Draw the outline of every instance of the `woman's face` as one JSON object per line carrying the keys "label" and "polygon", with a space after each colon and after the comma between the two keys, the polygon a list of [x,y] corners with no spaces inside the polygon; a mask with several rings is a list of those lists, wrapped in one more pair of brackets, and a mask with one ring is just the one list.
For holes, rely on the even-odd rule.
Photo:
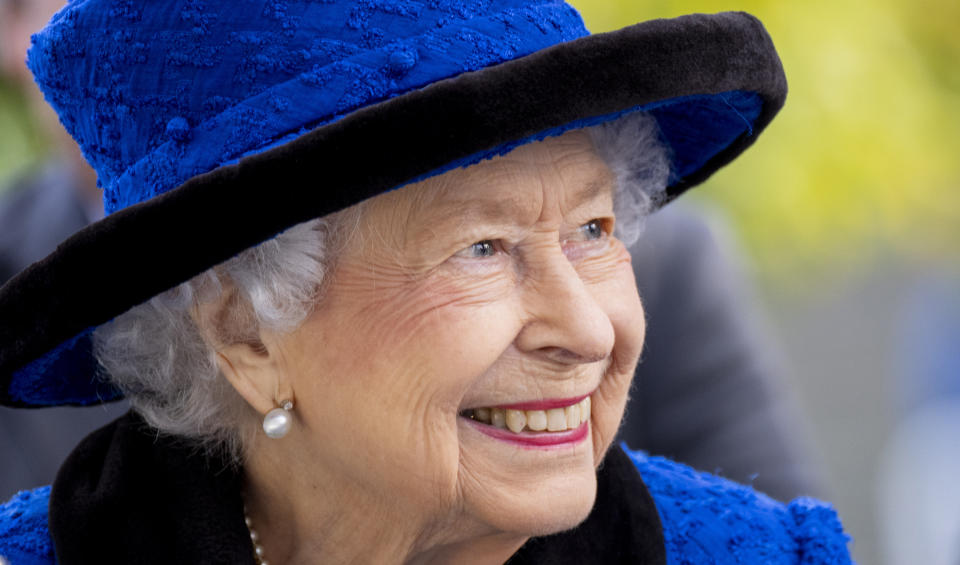
{"label": "woman's face", "polygon": [[[595,470],[616,433],[646,329],[627,249],[613,237],[613,176],[582,131],[519,147],[507,155],[384,194],[364,204],[357,228],[338,261],[323,298],[301,328],[279,340],[283,372],[290,380],[296,403],[297,448],[327,480],[355,490],[386,507],[402,505],[426,533],[442,539],[448,530],[464,535],[498,531],[534,535],[570,528],[587,517],[595,497]],[[591,418],[581,425],[582,397],[591,399]],[[506,406],[505,421],[520,433],[501,427],[498,411]],[[530,431],[544,423],[556,431]]]}

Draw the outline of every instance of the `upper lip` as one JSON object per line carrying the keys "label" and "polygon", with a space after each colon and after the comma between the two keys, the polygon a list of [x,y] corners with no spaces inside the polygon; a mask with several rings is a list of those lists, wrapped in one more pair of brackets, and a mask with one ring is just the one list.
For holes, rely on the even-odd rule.
{"label": "upper lip", "polygon": [[473,408],[490,408],[520,410],[548,410],[554,408],[559,408],[569,406],[577,403],[593,393],[588,393],[573,397],[545,399],[498,405],[477,406]]}

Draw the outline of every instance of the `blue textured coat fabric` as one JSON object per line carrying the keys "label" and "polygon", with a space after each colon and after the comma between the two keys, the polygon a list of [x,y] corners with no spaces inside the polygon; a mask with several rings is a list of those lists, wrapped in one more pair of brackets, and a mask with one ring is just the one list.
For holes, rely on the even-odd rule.
{"label": "blue textured coat fabric", "polygon": [[[624,449],[652,495],[663,527],[663,538],[668,565],[749,564],[795,565],[841,565],[851,563],[847,547],[848,540],[834,511],[829,505],[804,497],[785,505],[756,492],[749,488],[659,457]],[[23,492],[0,507],[0,554],[8,559],[12,565],[50,565],[56,562],[47,523],[50,486]],[[615,545],[619,540],[610,539],[603,542]]]}

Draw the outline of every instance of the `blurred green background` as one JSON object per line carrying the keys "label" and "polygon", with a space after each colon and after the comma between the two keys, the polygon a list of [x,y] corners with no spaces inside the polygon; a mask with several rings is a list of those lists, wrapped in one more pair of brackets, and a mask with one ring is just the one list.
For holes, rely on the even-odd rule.
{"label": "blurred green background", "polygon": [[10,180],[36,164],[41,160],[48,147],[49,140],[44,139],[40,130],[32,121],[26,107],[26,101],[22,93],[0,75],[0,191],[9,188]]}
{"label": "blurred green background", "polygon": [[[756,297],[769,322],[768,330],[783,346],[781,354],[833,488],[831,496],[855,540],[855,557],[862,563],[901,563],[888,557],[882,503],[885,493],[876,473],[888,449],[889,439],[907,413],[900,398],[904,372],[892,354],[903,340],[903,311],[918,282],[942,272],[956,273],[960,264],[960,63],[960,3],[955,0],[812,0],[804,2],[749,0],[730,4],[699,1],[572,0],[593,32],[607,31],[647,19],[735,9],[753,13],[765,23],[781,54],[791,89],[784,109],[755,146],[685,199],[717,219],[743,256],[748,274],[756,280]],[[22,95],[0,79],[0,187],[41,161],[50,143],[29,118]]]}
{"label": "blurred green background", "polygon": [[573,0],[592,32],[602,32],[654,17],[673,17],[687,13],[744,10],[757,16],[765,23],[782,57],[790,88],[785,108],[750,152],[710,180],[708,189],[697,191],[696,198],[707,199],[728,213],[762,276],[783,285],[808,285],[823,277],[849,276],[892,253],[919,262],[957,259],[960,249],[960,163],[960,3],[955,0],[816,0],[801,2],[746,0],[732,3],[696,1]]}

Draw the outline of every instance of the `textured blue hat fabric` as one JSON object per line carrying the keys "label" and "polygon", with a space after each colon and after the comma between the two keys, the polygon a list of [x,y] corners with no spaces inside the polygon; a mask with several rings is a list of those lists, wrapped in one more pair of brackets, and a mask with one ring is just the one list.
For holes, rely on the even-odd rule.
{"label": "textured blue hat fabric", "polygon": [[[45,95],[96,170],[109,216],[69,238],[55,252],[0,287],[0,403],[15,406],[88,404],[116,398],[119,393],[99,375],[89,347],[92,330],[126,310],[297,223],[339,210],[385,191],[511,150],[518,145],[643,110],[655,117],[672,157],[669,199],[704,180],[751,145],[783,104],[787,85],[775,50],[762,25],[748,14],[730,13],[650,21],[607,34],[589,35],[574,8],[552,0],[156,0],[72,0],[35,38],[27,61]],[[230,216],[232,230],[210,230],[212,214]]]}
{"label": "textured blue hat fabric", "polygon": [[67,5],[35,39],[27,61],[45,95],[98,174],[109,213],[167,191],[194,177],[268,146],[281,144],[357,109],[445,78],[480,69],[588,34],[576,10],[557,0],[472,0],[450,1],[374,0],[347,1],[261,0],[142,2],[107,0],[76,0]]}

